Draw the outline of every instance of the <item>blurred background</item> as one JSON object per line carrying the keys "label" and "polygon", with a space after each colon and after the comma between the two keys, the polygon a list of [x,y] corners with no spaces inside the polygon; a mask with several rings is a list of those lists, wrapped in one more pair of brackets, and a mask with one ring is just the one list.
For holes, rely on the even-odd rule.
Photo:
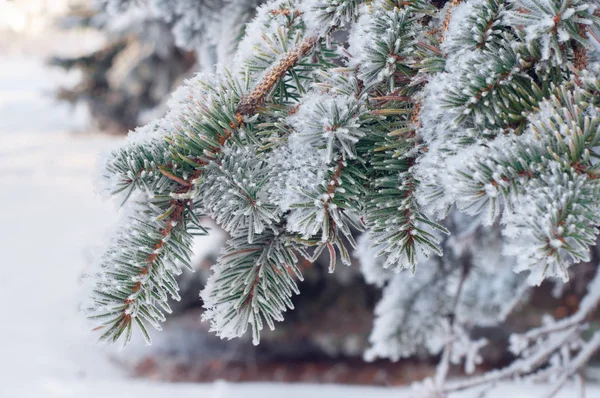
{"label": "blurred background", "polygon": [[[4,228],[0,241],[0,249],[5,254],[0,270],[0,295],[5,327],[0,328],[1,385],[5,397],[133,396],[124,378],[136,377],[138,393],[148,386],[143,380],[166,382],[259,381],[329,383],[381,386],[404,385],[432,374],[436,359],[423,354],[397,363],[386,361],[365,362],[362,358],[373,322],[373,309],[380,296],[379,288],[366,284],[357,266],[339,268],[332,277],[324,264],[301,263],[305,277],[301,296],[295,296],[295,309],[274,332],[265,333],[258,348],[247,339],[223,342],[208,332],[208,325],[201,322],[202,304],[198,295],[226,237],[224,232],[197,239],[195,253],[196,273],[180,276],[181,297],[162,333],[153,333],[154,343],[150,348],[136,342],[124,350],[96,345],[78,309],[81,298],[81,278],[116,215],[115,205],[101,201],[93,192],[96,156],[118,145],[128,131],[162,115],[171,90],[200,69],[202,56],[191,48],[179,48],[169,23],[138,10],[107,17],[96,3],[86,0],[0,0],[0,206]],[[550,285],[536,291],[529,302],[501,327],[478,331],[493,342],[484,353],[484,370],[510,362],[503,347],[510,332],[538,323],[543,313],[551,310],[558,319],[576,311],[584,284],[574,283],[554,296]],[[216,383],[197,395],[192,389],[189,396],[235,396],[225,385]],[[157,396],[175,395],[165,383],[151,389]],[[581,278],[586,278],[591,269],[580,266]]]}

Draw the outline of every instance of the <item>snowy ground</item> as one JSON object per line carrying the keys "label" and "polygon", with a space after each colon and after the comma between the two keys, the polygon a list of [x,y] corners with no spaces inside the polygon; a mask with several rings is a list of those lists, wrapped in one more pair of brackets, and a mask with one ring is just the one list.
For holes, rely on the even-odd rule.
{"label": "snowy ground", "polygon": [[[0,247],[3,257],[0,273],[0,301],[3,308],[3,326],[0,330],[1,378],[10,393],[2,397],[45,396],[64,396],[56,393],[64,380],[79,380],[91,375],[98,377],[119,375],[103,352],[90,341],[77,314],[79,278],[94,243],[102,236],[104,228],[115,218],[113,209],[95,197],[90,176],[98,150],[115,144],[115,138],[96,136],[74,136],[68,132],[83,125],[86,116],[81,111],[55,105],[49,91],[59,78],[43,68],[40,62],[22,58],[1,58],[0,63],[0,211],[4,229],[1,234]],[[26,396],[24,391],[37,392]]]}
{"label": "snowy ground", "polygon": [[[3,227],[0,237],[0,251],[3,255],[0,267],[0,305],[2,309],[0,332],[0,398],[43,398],[50,397],[99,398],[126,398],[133,397],[156,398],[233,398],[252,397],[321,398],[409,397],[413,394],[405,389],[362,388],[352,387],[268,384],[168,384],[126,379],[122,370],[110,361],[107,348],[95,345],[78,312],[80,297],[80,276],[89,260],[93,250],[115,217],[114,207],[93,195],[92,175],[97,153],[118,144],[119,138],[70,132],[84,129],[86,112],[55,103],[50,96],[51,89],[67,77],[48,70],[38,58],[0,56],[0,217]],[[543,386],[529,387],[505,385],[498,390],[491,397],[538,397],[547,389]],[[600,397],[600,389],[589,389],[588,397]],[[559,397],[575,396],[574,392],[567,389]]]}

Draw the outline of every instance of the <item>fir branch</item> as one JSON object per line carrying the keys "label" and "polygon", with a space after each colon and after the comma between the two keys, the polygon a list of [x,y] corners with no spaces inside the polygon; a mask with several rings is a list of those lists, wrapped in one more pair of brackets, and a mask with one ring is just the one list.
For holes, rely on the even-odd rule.
{"label": "fir branch", "polygon": [[101,324],[93,330],[101,331],[100,340],[116,341],[124,335],[124,343],[128,342],[131,337],[133,323],[138,325],[148,345],[151,341],[145,325],[149,324],[160,330],[159,323],[165,320],[163,312],[171,313],[167,301],[168,294],[178,300],[177,287],[174,276],[181,272],[180,264],[189,268],[191,237],[194,223],[187,214],[190,210],[189,202],[157,198],[152,200],[137,198],[129,202],[123,221],[126,234],[123,230],[112,239],[111,247],[101,258],[99,279],[95,282],[91,305],[86,309],[89,318]]}
{"label": "fir branch", "polygon": [[[104,340],[129,339],[134,318],[146,336],[146,323],[158,327],[168,309],[168,295],[178,296],[173,277],[188,261],[192,232],[205,233],[197,220],[203,210],[232,235],[202,295],[212,329],[223,338],[240,337],[250,326],[255,344],[265,323],[272,328],[292,306],[291,296],[298,292],[296,254],[314,246],[313,258],[328,250],[331,271],[340,252],[343,263],[351,263],[348,248],[365,222],[370,233],[359,242],[370,280],[386,288],[378,309],[369,354],[397,359],[423,349],[436,354],[448,343],[440,369],[443,377],[448,364],[464,360],[467,371],[474,370],[481,342],[470,341],[467,327],[497,324],[524,296],[528,286],[512,270],[530,270],[530,281],[537,283],[549,277],[567,277],[571,264],[589,258],[589,247],[597,241],[600,207],[600,154],[600,67],[587,39],[600,29],[596,6],[582,0],[516,0],[505,7],[504,0],[452,1],[440,10],[427,1],[274,0],[257,9],[255,21],[248,25],[232,71],[192,78],[176,96],[175,110],[148,130],[157,130],[146,140],[134,140],[108,159],[106,173],[109,191],[134,195],[125,205],[126,218],[102,260],[91,314],[99,317]],[[598,345],[596,336],[587,342],[582,332],[587,316],[579,315],[551,327],[543,326],[527,337],[516,362],[499,373],[437,387],[436,394],[518,376],[557,379],[559,386],[574,375]],[[491,229],[478,228],[483,220],[454,212],[453,205],[470,214],[490,213]],[[502,238],[493,217],[503,211]],[[446,225],[456,233],[452,238],[440,238]],[[410,268],[415,272],[393,275],[393,271]],[[331,35],[342,27],[351,33]],[[458,263],[470,266],[462,275]],[[441,338],[451,331],[452,341]]]}
{"label": "fir branch", "polygon": [[[428,219],[420,210],[415,197],[416,191],[419,184],[413,173],[415,163],[421,154],[425,152],[425,148],[417,134],[417,130],[420,126],[421,103],[413,99],[411,108],[404,109],[405,120],[397,121],[399,126],[386,134],[382,134],[376,146],[371,163],[378,174],[374,176],[371,189],[367,197],[366,212],[366,222],[371,240],[377,249],[377,256],[385,256],[384,268],[392,267],[396,272],[410,267],[414,273],[419,250],[427,256],[431,253],[443,255],[435,232],[447,233],[446,229],[439,224]],[[383,121],[384,131],[389,128]]]}
{"label": "fir branch", "polygon": [[151,191],[158,190],[162,191],[172,188],[173,184],[168,178],[163,178],[158,168],[163,167],[171,168],[178,167],[174,164],[172,155],[173,149],[162,137],[166,133],[165,128],[158,124],[142,127],[132,133],[125,145],[109,154],[103,163],[104,171],[99,186],[101,192],[108,195],[122,197],[121,202],[125,202],[132,193],[137,190],[144,190]]}
{"label": "fir branch", "polygon": [[232,238],[220,256],[206,287],[201,294],[206,310],[202,318],[211,322],[211,329],[223,338],[229,339],[242,336],[250,325],[252,329],[252,340],[255,345],[260,342],[260,333],[265,321],[272,331],[275,321],[283,321],[283,312],[294,307],[290,299],[293,293],[300,293],[293,277],[302,280],[302,275],[296,266],[297,258],[293,250],[293,242],[284,234],[266,231],[249,244],[244,237]]}
{"label": "fir branch", "polygon": [[319,24],[320,29],[326,28],[324,34],[328,34],[335,29],[344,26],[353,20],[354,17],[358,15],[359,6],[365,2],[365,0],[317,0],[312,2],[310,10],[314,15],[315,23]]}
{"label": "fir branch", "polygon": [[289,70],[300,61],[300,59],[312,49],[317,41],[316,37],[306,37],[299,46],[289,50],[279,62],[268,70],[260,83],[255,86],[253,90],[242,98],[238,104],[236,109],[238,114],[242,116],[250,116],[254,114],[259,106],[262,106],[266,97],[285,74]]}
{"label": "fir branch", "polygon": [[583,0],[542,0],[538,2],[519,0],[514,3],[508,16],[514,28],[525,32],[527,41],[539,41],[543,49],[541,58],[545,60],[555,57],[558,63],[565,59],[564,48],[564,43],[573,40],[583,47],[591,48],[590,44],[586,42],[585,31],[580,30],[580,24],[599,26],[600,18],[594,15],[597,6]]}
{"label": "fir branch", "polygon": [[[126,224],[122,228],[132,228],[136,234],[130,239],[118,240],[113,244],[122,244],[130,250],[132,245],[136,253],[122,252],[116,248],[108,249],[101,261],[100,268],[106,281],[99,282],[92,299],[94,302],[90,310],[89,318],[102,320],[101,326],[94,329],[102,331],[101,339],[116,341],[125,333],[124,343],[128,342],[131,336],[133,321],[138,325],[147,343],[150,344],[150,337],[144,323],[146,322],[160,330],[160,322],[166,320],[161,311],[170,312],[167,302],[167,292],[177,299],[177,285],[171,273],[180,273],[179,261],[191,269],[189,262],[189,248],[192,242],[190,233],[195,229],[206,232],[198,223],[198,216],[193,212],[196,195],[196,183],[205,171],[209,161],[203,160],[185,162],[186,177],[180,177],[161,167],[160,171],[170,183],[165,191],[155,191],[156,200],[148,200],[149,204],[140,211],[137,207],[144,201],[134,201],[133,210],[143,217],[138,219],[134,216],[125,216],[125,222],[133,222],[131,227]],[[223,146],[233,135],[233,130],[240,126],[234,123],[223,133],[217,132],[217,143],[206,135],[194,137],[202,143],[202,153],[206,150],[216,156],[222,151]],[[178,139],[179,152],[172,150],[173,159],[188,159],[186,153],[181,154],[181,148],[190,153],[189,145],[184,144],[180,136],[166,134],[162,138],[171,148],[175,148],[173,139]],[[205,104],[201,109],[207,114],[213,111]],[[115,272],[108,271],[112,267],[117,267]],[[135,258],[134,262],[130,263],[130,258]],[[136,236],[143,236],[139,240]]]}
{"label": "fir branch", "polygon": [[502,40],[502,35],[507,33],[509,29],[505,22],[506,10],[506,0],[487,0],[479,2],[470,2],[465,5],[468,7],[472,7],[472,11],[467,13],[454,22],[457,29],[444,40],[444,46],[448,55],[455,51],[465,52],[470,51],[483,51],[487,48],[492,47]]}
{"label": "fir branch", "polygon": [[280,219],[280,214],[276,206],[270,203],[267,193],[269,177],[272,172],[265,161],[258,156],[255,148],[249,147],[234,149],[226,145],[220,152],[219,158],[215,161],[209,163],[205,172],[205,178],[200,181],[197,189],[201,192],[202,202],[204,207],[212,218],[226,231],[235,236],[247,232],[248,243],[252,243],[256,234],[261,234],[267,228],[275,229]]}
{"label": "fir branch", "polygon": [[454,122],[457,126],[473,124],[481,127],[497,126],[507,122],[513,125],[517,125],[524,120],[524,113],[535,109],[538,102],[543,98],[544,88],[525,72],[538,60],[532,60],[528,63],[522,62],[522,58],[512,47],[506,37],[500,46],[485,51],[472,60],[472,67],[476,70],[466,69],[458,77],[458,84],[451,88],[447,96],[441,100],[445,107],[455,109],[458,114]]}

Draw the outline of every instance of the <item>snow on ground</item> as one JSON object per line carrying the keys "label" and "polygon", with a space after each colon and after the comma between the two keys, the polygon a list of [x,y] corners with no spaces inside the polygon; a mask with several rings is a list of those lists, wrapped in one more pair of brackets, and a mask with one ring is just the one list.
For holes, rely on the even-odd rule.
{"label": "snow on ground", "polygon": [[[256,398],[280,397],[293,398],[404,398],[412,395],[408,389],[274,384],[231,384],[219,382],[212,384],[172,384],[126,379],[124,372],[109,360],[110,349],[95,344],[78,311],[80,299],[80,277],[90,259],[93,248],[98,245],[105,231],[115,219],[115,210],[112,204],[103,202],[93,194],[92,175],[98,152],[118,144],[119,138],[70,132],[84,129],[86,119],[84,111],[56,103],[49,94],[59,81],[72,78],[47,69],[39,59],[21,56],[13,57],[0,56],[0,217],[3,227],[0,237],[0,305],[2,313],[0,328],[0,398],[52,398],[56,397],[91,398]],[[504,385],[489,397],[529,398],[538,396],[548,389],[543,386],[531,387]],[[600,388],[588,390],[588,397],[600,396]],[[574,391],[567,389],[559,397],[575,397]]]}
{"label": "snow on ground", "polygon": [[[231,384],[219,381],[212,384],[172,384],[138,381],[98,382],[94,381],[80,382],[75,382],[68,385],[48,385],[46,391],[52,391],[52,395],[30,395],[35,397],[112,398],[250,398],[396,398],[418,397],[409,390],[400,388],[364,387],[336,386],[332,385],[301,385],[254,383]],[[529,398],[542,397],[543,387],[503,385],[485,398]],[[564,390],[555,398],[570,398],[580,397],[573,391]],[[593,398],[600,396],[600,390],[588,389],[586,397]],[[462,395],[461,398],[478,398],[477,394]],[[24,397],[22,394],[14,397]]]}
{"label": "snow on ground", "polygon": [[73,135],[67,131],[83,127],[86,115],[79,109],[56,105],[49,91],[58,82],[59,76],[48,72],[41,62],[21,57],[10,59],[2,56],[0,63],[0,213],[4,227],[0,235],[0,251],[3,255],[0,271],[0,300],[3,316],[0,331],[0,381],[11,393],[2,397],[45,396],[22,394],[32,389],[42,392],[47,386],[50,397],[53,390],[63,379],[76,380],[92,375],[99,377],[120,375],[101,349],[90,340],[78,315],[80,277],[94,243],[102,237],[105,228],[115,217],[112,206],[102,202],[94,196],[91,175],[98,150],[114,145],[117,139],[103,136]]}

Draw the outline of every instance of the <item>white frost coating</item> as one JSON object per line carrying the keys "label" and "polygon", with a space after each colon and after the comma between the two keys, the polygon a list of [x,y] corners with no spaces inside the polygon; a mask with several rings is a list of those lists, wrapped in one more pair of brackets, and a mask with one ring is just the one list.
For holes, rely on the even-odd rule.
{"label": "white frost coating", "polygon": [[[496,264],[496,267],[491,267],[487,264],[478,262],[465,282],[457,310],[459,322],[469,325],[475,324],[479,326],[493,326],[504,320],[517,305],[524,301],[528,288],[524,277],[514,272],[510,264]],[[497,254],[497,250],[489,254]]]}
{"label": "white frost coating", "polygon": [[594,199],[594,192],[590,192],[584,177],[565,174],[554,164],[549,164],[548,174],[542,175],[539,183],[532,187],[513,212],[505,214],[504,221],[507,225],[506,232],[513,239],[506,249],[507,254],[516,256],[517,260],[516,271],[530,270],[529,283],[538,285],[547,277],[559,277],[564,281],[568,280],[567,268],[570,264],[589,260],[588,247],[596,240],[597,228],[586,224],[586,214],[600,211],[597,203],[592,207],[582,204]]}
{"label": "white frost coating", "polygon": [[[339,186],[342,182],[342,169],[348,166],[347,160],[356,157],[355,145],[365,133],[359,129],[358,118],[361,109],[355,97],[332,96],[315,90],[307,94],[295,114],[287,118],[287,123],[294,129],[288,139],[287,145],[275,151],[272,158],[276,165],[275,183],[270,189],[275,201],[283,212],[290,211],[287,217],[287,230],[298,233],[305,239],[312,238],[320,234],[320,240],[325,243],[329,238],[330,230],[328,226],[331,219],[347,238],[352,239],[346,216],[333,200],[336,194],[345,192],[344,188]],[[349,262],[349,256],[343,255],[344,262]]]}
{"label": "white frost coating", "polygon": [[250,147],[235,149],[228,146],[223,148],[218,162],[211,162],[206,169],[206,177],[202,179],[198,188],[202,199],[202,204],[212,218],[226,231],[234,235],[248,231],[248,242],[252,243],[254,236],[262,233],[266,228],[270,228],[276,233],[275,225],[279,220],[280,215],[276,206],[270,203],[267,193],[271,170],[265,162],[257,159],[255,148]]}
{"label": "white frost coating", "polygon": [[445,162],[447,158],[451,157],[452,153],[448,151],[448,146],[442,142],[435,142],[428,146],[428,152],[421,156],[413,168],[414,177],[422,183],[417,186],[415,196],[419,204],[426,214],[436,215],[439,220],[446,215],[447,211],[454,199],[453,195],[454,180],[452,172],[454,170]]}
{"label": "white frost coating", "polygon": [[354,257],[358,259],[360,263],[360,270],[366,282],[381,288],[391,279],[393,278],[395,274],[392,270],[384,268],[384,257],[381,256],[377,257],[377,251],[368,237],[368,232],[361,235],[357,240],[357,248],[354,253]]}
{"label": "white frost coating", "polygon": [[169,111],[163,119],[163,123],[172,128],[177,128],[178,124],[182,122],[192,122],[201,118],[204,109],[201,105],[209,106],[218,101],[213,90],[208,87],[215,87],[221,84],[226,84],[227,78],[221,70],[217,73],[199,73],[192,77],[184,81],[182,85],[175,90],[167,103]]}
{"label": "white frost coating", "polygon": [[448,334],[450,327],[446,317],[439,315],[450,312],[451,301],[447,300],[446,289],[447,283],[444,278],[437,274],[435,260],[421,261],[418,270],[413,277],[408,271],[394,276],[384,290],[382,299],[377,305],[375,311],[375,321],[369,340],[371,346],[365,353],[365,358],[370,361],[378,357],[384,357],[396,361],[424,349],[430,353],[437,353],[442,349],[445,342],[444,336]]}
{"label": "white frost coating", "polygon": [[170,24],[176,41],[176,45],[187,50],[194,50],[198,55],[198,60],[203,71],[214,71],[217,63],[229,64],[236,49],[238,37],[242,34],[244,24],[251,17],[253,9],[263,1],[261,0],[150,0],[146,3],[140,4],[132,0],[108,0],[108,11],[116,16],[135,10],[149,14],[156,18],[160,18]]}
{"label": "white frost coating", "polygon": [[453,9],[451,22],[444,41],[441,47],[447,54],[462,53],[473,51],[479,51],[488,48],[493,50],[493,46],[502,40],[502,36],[503,32],[506,27],[505,14],[506,16],[505,2],[494,0],[472,0],[462,3]]}
{"label": "white frost coating", "polygon": [[[460,298],[457,303],[457,320],[464,325],[492,326],[504,321],[507,315],[526,297],[529,287],[525,282],[525,277],[514,272],[512,258],[503,256],[503,241],[499,227],[496,225],[485,229],[480,227],[470,231],[466,229],[464,234],[450,237],[449,246],[454,249],[460,248],[461,252],[455,253],[458,259],[463,259],[465,254],[469,254],[471,267],[468,277],[464,280]],[[455,221],[463,223],[474,222],[469,216],[462,220],[456,214]]]}
{"label": "white frost coating", "polygon": [[573,315],[558,321],[546,320],[545,325],[531,330],[524,334],[513,334],[510,339],[510,350],[519,357],[507,367],[490,371],[482,375],[463,380],[450,381],[439,387],[438,392],[449,393],[479,386],[488,386],[503,380],[518,378],[533,382],[550,381],[554,384],[552,389],[553,393],[565,384],[569,378],[582,369],[592,352],[596,351],[600,343],[600,333],[596,332],[590,339],[586,340],[581,337],[580,331],[587,329],[586,318],[598,305],[600,292],[600,273],[596,273],[595,277],[588,286],[588,293],[582,301],[580,309]]}
{"label": "white frost coating", "polygon": [[411,14],[408,9],[390,8],[389,3],[378,1],[370,6],[370,12],[361,13],[359,22],[351,32],[349,52],[352,56],[349,61],[349,66],[358,70],[358,75],[367,86],[383,81],[391,77],[396,70],[396,63],[403,62],[414,53],[414,33],[411,29],[410,18]]}
{"label": "white frost coating", "polygon": [[125,173],[124,165],[134,163],[134,157],[142,146],[165,154],[164,137],[170,134],[169,130],[163,127],[164,123],[159,122],[146,125],[130,132],[121,148],[100,154],[97,161],[98,167],[95,182],[97,192],[105,198],[114,197],[116,203],[121,204],[125,201],[131,192],[130,189],[121,190],[124,180],[135,180],[138,178],[144,179],[152,176],[153,172],[149,169],[143,172],[141,171],[135,175],[131,172]]}
{"label": "white frost coating", "polygon": [[99,171],[96,184],[98,192],[104,196],[114,196],[116,203],[122,204],[135,188],[141,188],[149,192],[163,177],[157,168],[170,160],[170,144],[164,139],[169,136],[176,136],[183,125],[192,124],[201,117],[203,108],[199,105],[209,105],[218,100],[211,91],[207,89],[207,84],[220,83],[224,80],[222,75],[200,73],[194,77],[187,80],[174,92],[168,102],[169,111],[164,117],[137,129],[129,133],[123,145],[109,154],[103,154],[99,159]]}
{"label": "white frost coating", "polygon": [[286,212],[290,210],[292,205],[306,201],[308,197],[302,192],[313,187],[319,186],[325,179],[325,168],[321,167],[323,156],[322,151],[314,150],[306,145],[301,145],[297,137],[293,136],[289,138],[289,145],[280,147],[271,157],[270,161],[275,165],[274,169],[275,175],[273,182],[269,188],[272,199],[280,208],[282,212]]}
{"label": "white frost coating", "polygon": [[358,121],[361,109],[357,100],[351,97],[339,96],[333,96],[314,92],[306,95],[296,114],[288,118],[288,122],[294,127],[295,131],[292,136],[297,144],[319,148],[324,145],[326,149],[324,153],[323,164],[329,164],[342,156],[346,159],[352,159],[356,157],[355,145],[365,134],[360,128]]}
{"label": "white frost coating", "polygon": [[[433,140],[428,152],[419,160],[415,174],[419,180],[427,182],[419,187],[418,195],[421,205],[431,212],[439,212],[454,201],[460,209],[470,214],[485,214],[485,222],[491,224],[500,212],[504,211],[505,234],[511,238],[505,252],[517,256],[516,271],[531,270],[530,283],[539,284],[545,277],[554,276],[568,278],[567,265],[588,259],[588,248],[595,240],[598,231],[589,220],[599,206],[594,196],[598,188],[595,178],[589,179],[573,166],[589,160],[589,153],[597,151],[596,147],[585,147],[596,141],[599,112],[597,107],[588,104],[580,88],[576,88],[572,92],[563,87],[556,90],[553,97],[540,103],[538,110],[528,115],[530,128],[519,136],[503,134],[491,141],[470,138],[468,130],[463,137],[472,140],[475,145],[463,149],[452,141],[462,136],[453,132],[453,125],[436,103],[425,100],[421,114],[425,126],[420,131],[426,140]],[[442,95],[454,84],[443,74],[438,76],[440,86],[435,79],[429,84],[427,98],[436,98],[432,94]],[[595,90],[596,79],[588,73],[583,75],[591,90]],[[557,159],[557,153],[569,153],[569,164]],[[439,137],[446,137],[441,144]]]}
{"label": "white frost coating", "polygon": [[[90,317],[100,316],[103,321],[102,327],[103,331],[102,340],[111,341],[121,333],[112,327],[115,320],[125,316],[138,323],[147,344],[150,344],[150,337],[144,325],[149,325],[160,331],[165,318],[164,313],[172,313],[167,303],[169,298],[179,300],[178,288],[172,284],[173,275],[179,275],[184,267],[190,268],[192,238],[190,234],[174,228],[163,234],[159,232],[165,225],[152,202],[156,198],[148,197],[144,192],[135,192],[121,209],[118,222],[108,240],[103,255],[96,259],[92,272],[90,300],[84,304],[83,309]],[[160,248],[156,249],[143,246],[148,238],[158,240]],[[145,237],[144,228],[149,225],[153,225],[156,231]],[[125,333],[124,342],[127,343],[131,337],[131,327]],[[148,260],[150,255],[155,256],[160,260]]]}
{"label": "white frost coating", "polygon": [[355,57],[359,57],[361,53],[365,48],[367,44],[365,40],[368,36],[368,29],[371,25],[372,21],[372,16],[367,7],[363,6],[358,8],[357,23],[351,25],[349,30],[348,47],[347,51],[352,57],[348,60],[348,64],[355,67],[357,64],[354,60]]}
{"label": "white frost coating", "polygon": [[[265,43],[263,37],[269,37],[274,38],[276,43],[280,45],[277,40],[277,34],[287,30],[288,22],[287,17],[283,14],[279,14],[272,12],[281,9],[295,9],[293,2],[289,0],[276,0],[260,6],[256,10],[256,15],[252,21],[246,25],[244,38],[240,42],[238,49],[235,55],[233,64],[238,70],[243,71],[247,66],[248,62],[256,57],[258,50],[270,54],[273,64],[277,57],[282,57],[282,53],[277,54],[273,53],[268,43]],[[300,28],[298,23],[291,26],[296,30]],[[298,17],[298,22],[302,21],[302,17]]]}
{"label": "white frost coating", "polygon": [[334,27],[346,27],[351,21],[355,11],[353,7],[353,3],[359,3],[358,1],[346,0],[302,0],[296,5],[303,14],[305,23],[307,28],[307,33],[312,36],[321,37]]}
{"label": "white frost coating", "polygon": [[[531,127],[520,136],[501,136],[475,152],[466,153],[467,159],[459,169],[461,173],[455,186],[455,195],[459,208],[476,215],[487,208],[492,216],[498,214],[499,194],[508,211],[504,211],[505,234],[511,238],[506,249],[506,253],[517,257],[516,271],[531,270],[530,283],[539,284],[545,277],[556,276],[564,279],[568,278],[567,269],[569,264],[588,260],[588,248],[594,241],[598,231],[589,220],[598,208],[597,194],[598,185],[595,179],[590,179],[571,166],[586,159],[589,150],[596,151],[595,147],[585,148],[587,142],[593,143],[598,133],[597,122],[600,113],[596,107],[587,105],[578,88],[573,94],[562,88],[554,97],[540,104],[539,111],[529,116]],[[555,153],[566,150],[572,157],[571,163],[566,165],[556,158]]]}
{"label": "white frost coating", "polygon": [[540,327],[532,329],[523,334],[512,334],[510,340],[510,351],[516,355],[523,353],[530,343],[544,337],[549,334],[562,331],[584,323],[589,315],[597,308],[600,301],[600,272],[597,272],[594,278],[587,286],[587,293],[579,304],[579,308],[575,314],[557,321],[551,320],[544,325]]}
{"label": "white frost coating", "polygon": [[[469,27],[469,17],[473,17],[474,6],[485,2],[487,0],[472,0],[459,3],[458,5],[452,8],[451,20],[447,31],[446,32],[444,42],[441,44],[440,49],[451,55],[455,55],[454,51],[464,48],[459,41],[462,37],[464,30]],[[464,51],[469,51],[465,49]]]}
{"label": "white frost coating", "polygon": [[572,29],[575,24],[591,25],[594,12],[599,7],[593,2],[582,0],[575,0],[561,3],[559,8],[554,0],[533,1],[529,0],[512,0],[511,9],[507,14],[507,20],[514,26],[521,26],[526,33],[526,41],[540,40],[542,47],[542,59],[547,60],[554,56],[557,62],[562,62],[564,55],[560,45],[576,37],[583,42],[587,39],[579,35],[576,28]]}
{"label": "white frost coating", "polygon": [[[426,259],[420,257],[414,276],[406,272],[395,275],[380,268],[384,260],[373,258],[374,251],[368,244],[368,240],[361,236],[356,254],[364,263],[361,269],[367,280],[380,286],[385,285],[382,299],[376,309],[376,319],[370,339],[371,347],[367,353],[367,358],[383,357],[395,360],[423,350],[434,354],[451,341],[454,346],[453,363],[465,359],[465,365],[470,371],[477,360],[476,349],[485,343],[451,338],[457,327],[493,326],[504,320],[508,313],[524,300],[529,289],[524,277],[513,272],[510,261],[503,257],[500,230],[496,225],[492,230],[483,229],[471,218],[454,211],[449,217],[461,234],[451,237],[444,243],[445,257]],[[450,313],[455,322],[454,326],[449,325]]]}
{"label": "white frost coating", "polygon": [[[546,277],[567,277],[570,264],[588,259],[589,246],[596,243],[600,192],[596,171],[600,120],[597,103],[598,79],[583,72],[580,80],[566,81],[573,71],[556,63],[542,37],[525,39],[491,2],[474,0],[454,8],[443,46],[438,49],[440,14],[431,8],[388,9],[382,0],[364,5],[357,23],[348,18],[352,1],[304,2],[275,1],[260,9],[235,61],[233,84],[222,75],[198,78],[178,93],[164,127],[177,133],[176,149],[193,153],[184,168],[202,167],[202,178],[182,183],[174,173],[160,185],[169,200],[196,198],[232,236],[203,295],[212,329],[225,338],[241,336],[250,326],[255,344],[265,324],[271,328],[291,306],[290,296],[296,292],[294,250],[315,250],[318,256],[326,246],[335,265],[336,253],[349,252],[344,245],[353,246],[350,214],[369,225],[370,237],[362,237],[356,255],[364,259],[363,272],[368,281],[384,288],[367,356],[397,359],[422,351],[433,354],[447,348],[441,368],[463,360],[468,373],[474,370],[482,342],[467,339],[469,327],[495,325],[527,295],[525,277],[512,270],[530,270],[529,280],[538,283]],[[546,339],[519,346],[526,359],[514,366],[516,374],[533,372],[535,367],[548,364],[539,374],[552,375],[568,364],[568,350],[586,352],[577,324]],[[587,7],[570,10],[567,4],[556,24],[556,39],[571,52],[574,35],[565,26],[583,21]],[[342,59],[327,58],[330,26],[352,23],[349,48],[333,48]],[[146,169],[125,167],[123,174],[141,190],[148,185]],[[313,35],[322,36],[297,68],[289,72],[300,43],[312,43]],[[444,240],[432,231],[447,231],[424,216],[425,212],[438,215],[456,235]],[[136,243],[134,250],[157,255],[165,252],[161,245],[149,247]],[[390,275],[385,268],[403,269],[414,265],[415,274]],[[240,98],[258,86],[256,97],[245,96],[252,106],[240,108]],[[476,217],[460,218],[454,208]],[[115,163],[115,168],[130,161],[126,156]],[[147,283],[143,274],[135,276],[135,282]],[[549,65],[563,70],[547,75]],[[439,256],[424,259],[429,251]],[[204,138],[203,131],[215,132]]]}
{"label": "white frost coating", "polygon": [[267,230],[256,238],[250,245],[244,234],[230,240],[220,255],[217,264],[212,267],[213,272],[201,294],[206,309],[202,318],[209,321],[212,329],[222,338],[229,339],[243,336],[250,325],[252,329],[252,341],[256,346],[260,340],[260,333],[265,323],[273,331],[275,322],[283,321],[283,312],[294,308],[290,298],[299,291],[293,276],[303,280],[296,266],[297,258],[286,239]]}
{"label": "white frost coating", "polygon": [[[447,345],[447,349],[449,354],[445,353],[437,370],[436,374],[437,384],[444,384],[440,382],[442,377],[445,376],[448,370],[447,366],[451,364],[459,365],[464,362],[464,370],[467,375],[473,374],[477,366],[483,362],[483,358],[480,354],[480,350],[487,345],[488,341],[483,338],[477,340],[473,340],[466,329],[459,325],[455,324],[449,337],[451,340]],[[443,363],[447,354],[447,363]]]}
{"label": "white frost coating", "polygon": [[464,151],[455,141],[469,135],[469,131],[464,128],[458,128],[454,121],[460,115],[454,110],[444,106],[444,100],[447,96],[458,84],[457,75],[469,68],[475,56],[475,53],[459,54],[453,53],[448,56],[446,63],[446,71],[433,76],[425,88],[422,97],[421,108],[419,115],[421,126],[418,130],[418,134],[428,146],[428,151],[420,157],[414,169],[414,173],[417,179],[424,182],[417,187],[417,200],[428,214],[445,214],[449,205],[453,202],[453,187],[455,182],[453,176],[453,168],[468,158]]}
{"label": "white frost coating", "polygon": [[[474,146],[464,150],[458,155],[452,157],[448,163],[450,179],[446,181],[446,185],[456,203],[457,207],[466,213],[473,215],[482,214],[482,220],[484,224],[491,225],[500,213],[501,205],[509,206],[517,193],[509,191],[507,196],[503,188],[508,188],[504,177],[509,174],[507,169],[503,167],[504,160],[509,154],[514,156],[518,155],[513,151],[525,144],[523,140],[519,141],[513,136],[501,136],[483,146]],[[480,172],[481,164],[486,164],[486,173]],[[458,172],[466,172],[469,177],[461,176]],[[480,195],[483,190],[487,195]],[[494,159],[494,163],[488,159]],[[522,183],[526,183],[525,178]]]}

